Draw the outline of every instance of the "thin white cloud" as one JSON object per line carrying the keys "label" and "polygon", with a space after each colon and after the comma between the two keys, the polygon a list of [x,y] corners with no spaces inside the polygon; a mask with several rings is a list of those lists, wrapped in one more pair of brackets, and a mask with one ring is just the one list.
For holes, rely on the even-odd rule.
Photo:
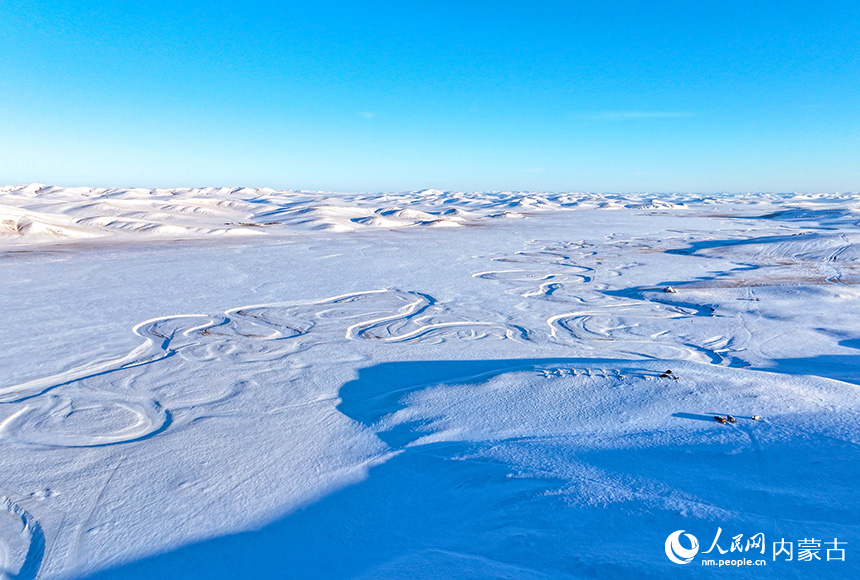
{"label": "thin white cloud", "polygon": [[582,115],[583,118],[591,120],[600,120],[617,121],[632,120],[655,119],[664,119],[687,118],[696,116],[696,113],[675,111],[604,111],[596,113]]}
{"label": "thin white cloud", "polygon": [[368,111],[364,111],[359,113],[360,116],[366,119],[371,119],[375,117],[375,113],[373,112]]}

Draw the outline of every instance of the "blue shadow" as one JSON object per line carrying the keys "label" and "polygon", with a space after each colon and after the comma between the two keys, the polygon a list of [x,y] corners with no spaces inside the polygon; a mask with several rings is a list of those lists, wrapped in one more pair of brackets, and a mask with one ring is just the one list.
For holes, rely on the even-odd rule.
{"label": "blue shadow", "polygon": [[[808,533],[774,520],[774,514],[835,522],[825,532],[839,534],[852,519],[855,470],[847,470],[832,458],[856,454],[856,447],[829,440],[821,448],[823,464],[801,474],[815,498],[778,495],[780,485],[797,456],[795,446],[772,447],[767,471],[749,470],[754,453],[743,430],[726,431],[735,443],[582,451],[576,443],[565,444],[565,439],[506,441],[515,451],[548,461],[547,471],[521,470],[491,458],[495,442],[451,442],[402,447],[420,435],[408,429],[380,434],[401,453],[371,470],[367,479],[329,494],[258,529],[200,541],[91,575],[90,580],[246,579],[447,578],[563,579],[586,578],[713,578],[713,570],[700,566],[677,566],[664,557],[665,535],[682,527],[704,539],[720,525],[768,535]],[[396,362],[361,369],[356,379],[342,386],[340,411],[365,426],[374,427],[382,417],[401,408],[404,395],[437,383],[468,383],[501,373],[550,365],[565,367],[616,363],[635,368],[637,362],[568,358],[554,359]],[[656,489],[683,489],[683,493],[722,514],[737,513],[727,518],[680,516],[671,496],[626,504],[610,499],[617,490],[593,477],[591,468],[629,480],[629,474],[650,474]],[[813,568],[820,578],[838,578],[848,567],[814,565],[806,568],[781,567],[779,578],[799,578]],[[551,467],[557,457],[561,465],[587,465],[586,471],[562,475]],[[596,494],[595,501],[570,503],[563,490],[576,488],[575,498]],[[700,415],[681,414],[684,418],[699,419]]]}

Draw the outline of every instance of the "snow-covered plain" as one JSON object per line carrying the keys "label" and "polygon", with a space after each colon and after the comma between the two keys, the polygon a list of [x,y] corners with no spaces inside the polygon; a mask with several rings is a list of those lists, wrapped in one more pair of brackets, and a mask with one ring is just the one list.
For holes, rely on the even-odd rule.
{"label": "snow-covered plain", "polygon": [[[0,188],[0,369],[0,578],[370,578],[671,578],[675,577],[860,578],[860,307],[860,198],[856,195],[725,195],[467,194],[433,191],[378,195],[238,189],[118,190],[35,186]],[[674,564],[666,555],[665,538],[677,529],[695,535],[701,547],[691,564]],[[730,551],[733,536],[764,534],[766,553]],[[765,559],[767,565],[719,568],[701,565],[704,558]],[[819,540],[821,561],[798,561],[798,541]],[[772,559],[772,543],[784,539],[794,545],[794,560]],[[825,559],[836,538],[846,560]],[[717,424],[714,414],[735,415],[736,424]],[[719,547],[705,555],[720,527]]]}

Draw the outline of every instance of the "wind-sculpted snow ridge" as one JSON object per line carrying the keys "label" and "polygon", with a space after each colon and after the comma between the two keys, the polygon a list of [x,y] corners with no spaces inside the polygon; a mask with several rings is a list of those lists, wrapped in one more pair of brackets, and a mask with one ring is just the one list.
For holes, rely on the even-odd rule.
{"label": "wind-sculpted snow ridge", "polygon": [[[736,509],[751,523],[790,527],[813,515],[816,498],[802,498],[794,507],[798,521],[782,520],[785,506],[759,502],[756,489],[785,487],[784,498],[801,498],[801,490],[787,491],[800,483],[786,482],[776,464],[791,460],[781,447],[799,447],[817,441],[823,456],[840,449],[849,449],[860,444],[860,432],[853,423],[860,392],[835,381],[796,377],[777,379],[765,373],[682,362],[673,364],[674,379],[666,376],[660,362],[624,362],[613,359],[584,359],[563,364],[547,362],[478,375],[469,379],[409,389],[375,424],[383,437],[396,434],[396,441],[412,453],[420,453],[422,447],[437,445],[436,451],[460,460],[498,462],[507,465],[515,477],[543,479],[551,490],[545,493],[573,506],[605,508],[609,504],[641,505],[655,511],[681,512],[690,519],[721,519]],[[714,484],[707,466],[726,453],[743,457],[736,465],[726,464],[727,476],[719,484],[737,490],[728,496]],[[680,440],[701,454],[703,461],[692,464],[687,457],[672,457],[672,442]],[[714,413],[732,414],[738,421],[727,429],[712,419]],[[766,453],[769,460],[747,471],[746,467]],[[844,496],[847,490],[834,480],[834,493]],[[641,469],[642,464],[664,464],[663,468]],[[853,524],[845,511],[840,517],[842,524]],[[800,416],[808,416],[802,428],[794,423]],[[772,502],[790,505],[793,500],[774,498]],[[753,411],[766,417],[762,422],[752,418]],[[675,475],[670,465],[684,466]],[[837,502],[824,509],[839,509]]]}
{"label": "wind-sculpted snow ridge", "polygon": [[0,496],[0,579],[19,580],[34,580],[37,576],[45,550],[45,544],[44,535],[40,524],[29,512],[7,497]]}
{"label": "wind-sculpted snow ridge", "polygon": [[[39,243],[111,237],[122,239],[162,238],[173,239],[206,237],[271,235],[304,232],[343,232],[410,227],[459,227],[505,218],[519,218],[536,212],[557,210],[632,209],[647,211],[718,209],[728,203],[723,197],[686,194],[617,194],[516,192],[464,193],[433,190],[377,194],[355,193],[337,194],[314,192],[243,188],[132,189],[71,187],[67,188],[33,184],[0,187],[0,242]],[[773,213],[775,202],[794,204],[798,216],[789,214],[790,219],[802,219],[803,212],[838,211],[819,207],[854,203],[851,196],[749,194],[732,197],[732,205]]]}

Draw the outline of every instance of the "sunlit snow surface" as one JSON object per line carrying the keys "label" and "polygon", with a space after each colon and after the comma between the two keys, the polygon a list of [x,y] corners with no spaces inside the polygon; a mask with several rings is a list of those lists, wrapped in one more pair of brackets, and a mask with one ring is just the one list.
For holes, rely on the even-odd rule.
{"label": "sunlit snow surface", "polygon": [[[0,342],[0,578],[683,578],[852,578],[860,576],[860,307],[860,198],[855,195],[634,195],[413,192],[397,194],[330,194],[243,189],[153,190],[32,187],[0,187]],[[679,529],[696,536],[701,548],[690,564],[675,564],[666,557],[665,538]],[[764,534],[766,550],[704,554],[720,528],[719,547],[729,550],[734,536]],[[704,559],[766,559],[767,566],[716,569],[701,564]],[[798,541],[819,540],[821,561],[797,561]],[[772,543],[793,542],[794,561],[772,561]],[[835,538],[845,550],[845,562],[825,559]],[[717,424],[714,414],[737,416],[736,424]]]}

